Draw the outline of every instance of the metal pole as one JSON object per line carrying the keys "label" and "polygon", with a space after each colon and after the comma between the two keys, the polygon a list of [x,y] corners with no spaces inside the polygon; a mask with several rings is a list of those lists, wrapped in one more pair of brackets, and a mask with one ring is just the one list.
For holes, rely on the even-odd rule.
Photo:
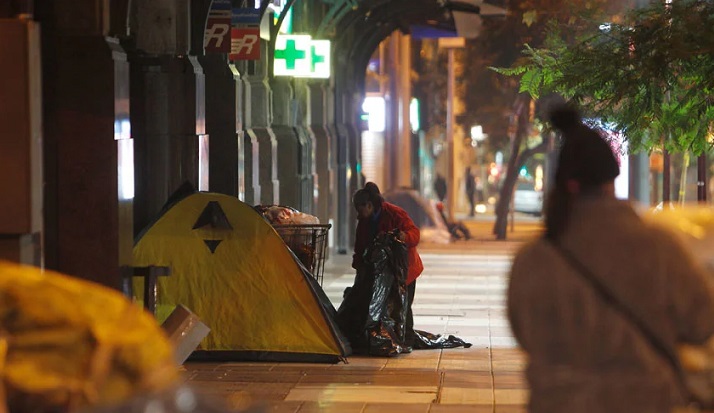
{"label": "metal pole", "polygon": [[702,153],[698,158],[698,177],[697,181],[698,199],[697,197],[699,203],[707,203],[707,188],[706,183],[707,179],[706,174],[707,176],[707,163],[706,154]]}
{"label": "metal pole", "polygon": [[388,52],[389,58],[389,96],[388,105],[390,123],[388,125],[385,145],[385,149],[389,155],[386,158],[388,164],[385,173],[387,185],[387,189],[395,189],[399,187],[399,152],[401,148],[399,146],[400,140],[400,123],[402,114],[400,110],[400,87],[399,70],[400,60],[399,49],[400,45],[399,32],[393,32],[389,39],[389,48]]}
{"label": "metal pole", "polygon": [[456,201],[455,163],[455,150],[454,127],[455,120],[454,115],[455,76],[454,48],[448,48],[448,73],[447,96],[447,114],[446,137],[448,145],[448,216],[451,221],[455,221],[454,212],[454,205]]}
{"label": "metal pole", "polygon": [[399,155],[397,157],[398,164],[397,173],[398,174],[397,183],[400,187],[407,187],[411,186],[412,179],[412,138],[410,112],[410,106],[412,94],[411,87],[411,36],[398,33],[399,39],[399,67],[398,71],[399,93],[398,100],[401,102],[400,107],[401,111],[400,115],[401,123],[397,137]]}
{"label": "metal pole", "polygon": [[663,173],[662,194],[663,204],[666,209],[667,205],[671,200],[671,189],[670,162],[670,155],[667,149],[663,149]]}
{"label": "metal pole", "polygon": [[[669,203],[671,199],[671,186],[670,155],[664,144],[663,144],[663,207],[667,209]],[[666,103],[669,104],[671,100],[671,94],[668,86],[668,90],[666,91],[665,98]],[[672,138],[670,130],[666,135],[667,140]],[[671,0],[665,0],[665,4],[671,4]],[[671,26],[671,20],[670,23]]]}

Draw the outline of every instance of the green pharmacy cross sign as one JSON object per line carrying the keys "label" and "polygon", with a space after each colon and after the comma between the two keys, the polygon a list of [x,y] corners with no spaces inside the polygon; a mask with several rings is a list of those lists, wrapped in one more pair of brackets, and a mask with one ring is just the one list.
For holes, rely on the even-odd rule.
{"label": "green pharmacy cross sign", "polygon": [[276,40],[276,44],[274,56],[274,76],[283,76],[313,78],[330,78],[330,60],[331,48],[330,41],[326,40],[314,40],[308,35],[279,35]]}

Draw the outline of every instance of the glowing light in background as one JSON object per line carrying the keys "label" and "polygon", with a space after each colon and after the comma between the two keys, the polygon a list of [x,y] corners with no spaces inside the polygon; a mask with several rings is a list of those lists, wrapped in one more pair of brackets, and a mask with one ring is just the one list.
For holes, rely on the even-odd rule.
{"label": "glowing light in background", "polygon": [[544,171],[542,165],[538,165],[536,168],[535,173],[534,191],[543,191],[544,183]]}
{"label": "glowing light in background", "polygon": [[131,123],[129,119],[125,118],[124,119],[118,120],[114,122],[114,140],[131,139]]}
{"label": "glowing light in background", "polygon": [[200,191],[209,191],[209,135],[200,135],[199,140],[199,179],[198,186]]}
{"label": "glowing light in background", "polygon": [[118,196],[120,200],[132,200],[135,195],[134,172],[134,158],[133,139],[117,139],[118,159]]}
{"label": "glowing light in background", "polygon": [[611,147],[620,167],[620,174],[615,180],[615,194],[618,199],[629,199],[629,150],[627,142],[624,135],[617,129],[616,125],[609,123],[605,123],[597,119],[589,119],[587,123],[600,129],[601,134]]}
{"label": "glowing light in background", "polygon": [[386,107],[385,100],[383,97],[373,96],[366,97],[362,106],[362,110],[368,115],[368,130],[371,132],[384,132],[386,127],[386,115],[385,117]]}
{"label": "glowing light in background", "polygon": [[412,98],[410,104],[410,120],[411,128],[412,132],[417,132],[420,128],[420,123],[419,112],[420,114],[419,105],[419,100],[416,98]]}

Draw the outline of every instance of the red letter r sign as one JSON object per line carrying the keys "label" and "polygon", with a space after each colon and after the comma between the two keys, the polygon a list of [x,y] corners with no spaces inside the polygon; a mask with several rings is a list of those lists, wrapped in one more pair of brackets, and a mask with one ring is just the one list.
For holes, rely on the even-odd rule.
{"label": "red letter r sign", "polygon": [[233,28],[231,31],[231,47],[229,59],[232,60],[260,60],[260,28]]}

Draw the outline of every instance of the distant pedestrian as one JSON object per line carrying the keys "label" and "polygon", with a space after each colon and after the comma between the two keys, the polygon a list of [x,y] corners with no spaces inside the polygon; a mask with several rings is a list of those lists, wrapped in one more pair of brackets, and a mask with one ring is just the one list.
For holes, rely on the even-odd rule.
{"label": "distant pedestrian", "polygon": [[475,182],[476,202],[477,204],[481,204],[485,203],[485,189],[484,184],[480,177],[475,177]]}
{"label": "distant pedestrian", "polygon": [[474,177],[471,172],[471,168],[466,166],[465,176],[464,174],[466,196],[470,206],[469,212],[469,216],[472,217],[475,215],[475,193],[476,187]]}
{"label": "distant pedestrian", "polygon": [[461,221],[450,221],[447,217],[444,211],[444,206],[442,202],[438,202],[436,206],[439,213],[451,236],[454,240],[458,240],[462,239],[469,240],[472,238],[470,231]]}
{"label": "distant pedestrian", "polygon": [[682,382],[676,347],[681,343],[702,344],[714,334],[714,299],[704,273],[673,236],[643,222],[629,203],[615,199],[614,180],[619,173],[619,167],[610,147],[595,131],[582,124],[576,111],[564,108],[553,112],[551,122],[563,135],[564,140],[546,213],[546,235],[522,248],[514,259],[508,291],[508,314],[514,336],[528,356],[527,378],[530,389],[529,411],[533,413],[628,413],[632,412],[669,413],[686,402],[689,394]]}
{"label": "distant pedestrian", "polygon": [[434,189],[440,202],[444,202],[446,198],[447,192],[447,184],[446,180],[442,175],[437,173],[436,177],[434,181]]}

